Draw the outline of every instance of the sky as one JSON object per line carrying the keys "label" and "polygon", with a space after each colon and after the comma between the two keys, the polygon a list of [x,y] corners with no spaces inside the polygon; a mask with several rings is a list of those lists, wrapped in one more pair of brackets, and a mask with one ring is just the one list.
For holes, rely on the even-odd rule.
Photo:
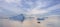
{"label": "sky", "polygon": [[[7,16],[14,16],[14,15],[19,15],[21,13],[27,14],[28,16],[29,14],[31,15],[34,14],[34,15],[40,14],[41,15],[45,14],[45,13],[48,14],[48,13],[54,14],[55,13],[55,11],[59,11],[59,12],[56,13],[56,14],[59,14],[60,11],[59,10],[60,9],[60,3],[59,2],[60,2],[60,0],[0,0],[0,14],[3,14]],[[54,11],[53,13],[51,12]],[[55,11],[54,10],[55,10]]]}
{"label": "sky", "polygon": [[[52,15],[55,15],[55,16],[60,16],[60,0],[0,0],[0,18],[2,17],[4,18],[5,17],[9,18],[9,17],[21,15],[20,14],[23,14],[29,17],[32,15],[32,16],[38,16],[39,17],[41,16],[41,17],[44,17],[44,16],[52,16]],[[6,23],[8,22],[12,24],[11,27],[17,27],[17,26],[21,27],[19,25],[20,24],[19,21],[5,20],[5,21],[3,21],[3,22],[6,22]],[[30,20],[26,20],[23,25],[25,24],[28,23],[26,26],[27,26],[28,24],[31,24],[31,23],[29,23]],[[33,20],[35,22],[37,21],[35,19]],[[14,25],[14,23],[17,24],[17,26],[16,25]],[[9,25],[8,23],[7,25]],[[3,24],[4,25],[5,23]],[[0,19],[0,20],[2,20]],[[35,20],[35,21],[34,20]],[[1,22],[2,22],[2,21]],[[12,23],[13,23],[13,24]],[[35,23],[36,24],[36,23]],[[59,27],[59,26],[58,27]]]}

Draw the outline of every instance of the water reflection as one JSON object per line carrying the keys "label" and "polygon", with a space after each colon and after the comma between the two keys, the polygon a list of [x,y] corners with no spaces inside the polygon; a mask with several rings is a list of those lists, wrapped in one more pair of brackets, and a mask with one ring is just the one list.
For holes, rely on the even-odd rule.
{"label": "water reflection", "polygon": [[[46,17],[39,18],[35,16],[36,17],[30,17],[32,16],[29,17],[25,17],[24,15],[25,19],[22,24],[21,21],[23,21],[19,19],[21,18],[15,19],[11,18],[13,19],[0,19],[0,27],[59,27],[60,22],[58,21],[60,20],[59,17],[60,16],[49,16],[48,18]],[[36,23],[39,22],[41,23]],[[46,20],[46,18],[47,18],[47,19]],[[16,20],[17,20],[17,21],[16,22]]]}

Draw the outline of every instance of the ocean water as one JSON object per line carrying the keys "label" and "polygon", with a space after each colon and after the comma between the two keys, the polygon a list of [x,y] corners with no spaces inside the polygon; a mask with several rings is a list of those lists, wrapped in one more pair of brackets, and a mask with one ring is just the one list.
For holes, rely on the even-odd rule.
{"label": "ocean water", "polygon": [[[29,18],[24,20],[23,22],[15,20],[7,19],[0,19],[0,27],[60,27],[59,24],[60,26],[60,21],[59,23],[60,18],[57,17],[59,16],[49,16],[47,19],[38,21],[37,18],[38,17],[33,17],[35,18],[31,17],[34,19]],[[36,23],[39,22],[41,23]]]}

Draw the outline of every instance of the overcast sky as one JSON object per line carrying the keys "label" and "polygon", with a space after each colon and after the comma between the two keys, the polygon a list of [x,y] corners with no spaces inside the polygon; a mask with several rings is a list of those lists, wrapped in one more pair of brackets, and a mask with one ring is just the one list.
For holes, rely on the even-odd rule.
{"label": "overcast sky", "polygon": [[[30,14],[34,14],[34,15],[38,14],[43,15],[48,14],[52,15],[50,14],[59,15],[60,15],[59,11],[60,13],[60,0],[0,0],[0,14],[10,16],[17,15],[21,13],[24,13],[28,15]],[[57,13],[56,14],[56,12],[57,12]]]}

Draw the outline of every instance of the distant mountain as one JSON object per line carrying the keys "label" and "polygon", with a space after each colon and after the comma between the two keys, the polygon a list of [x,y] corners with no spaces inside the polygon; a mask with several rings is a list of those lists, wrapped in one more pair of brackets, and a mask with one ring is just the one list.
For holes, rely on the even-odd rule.
{"label": "distant mountain", "polygon": [[25,16],[22,14],[19,15],[10,17],[9,19],[12,20],[19,21],[23,22],[25,20]]}

